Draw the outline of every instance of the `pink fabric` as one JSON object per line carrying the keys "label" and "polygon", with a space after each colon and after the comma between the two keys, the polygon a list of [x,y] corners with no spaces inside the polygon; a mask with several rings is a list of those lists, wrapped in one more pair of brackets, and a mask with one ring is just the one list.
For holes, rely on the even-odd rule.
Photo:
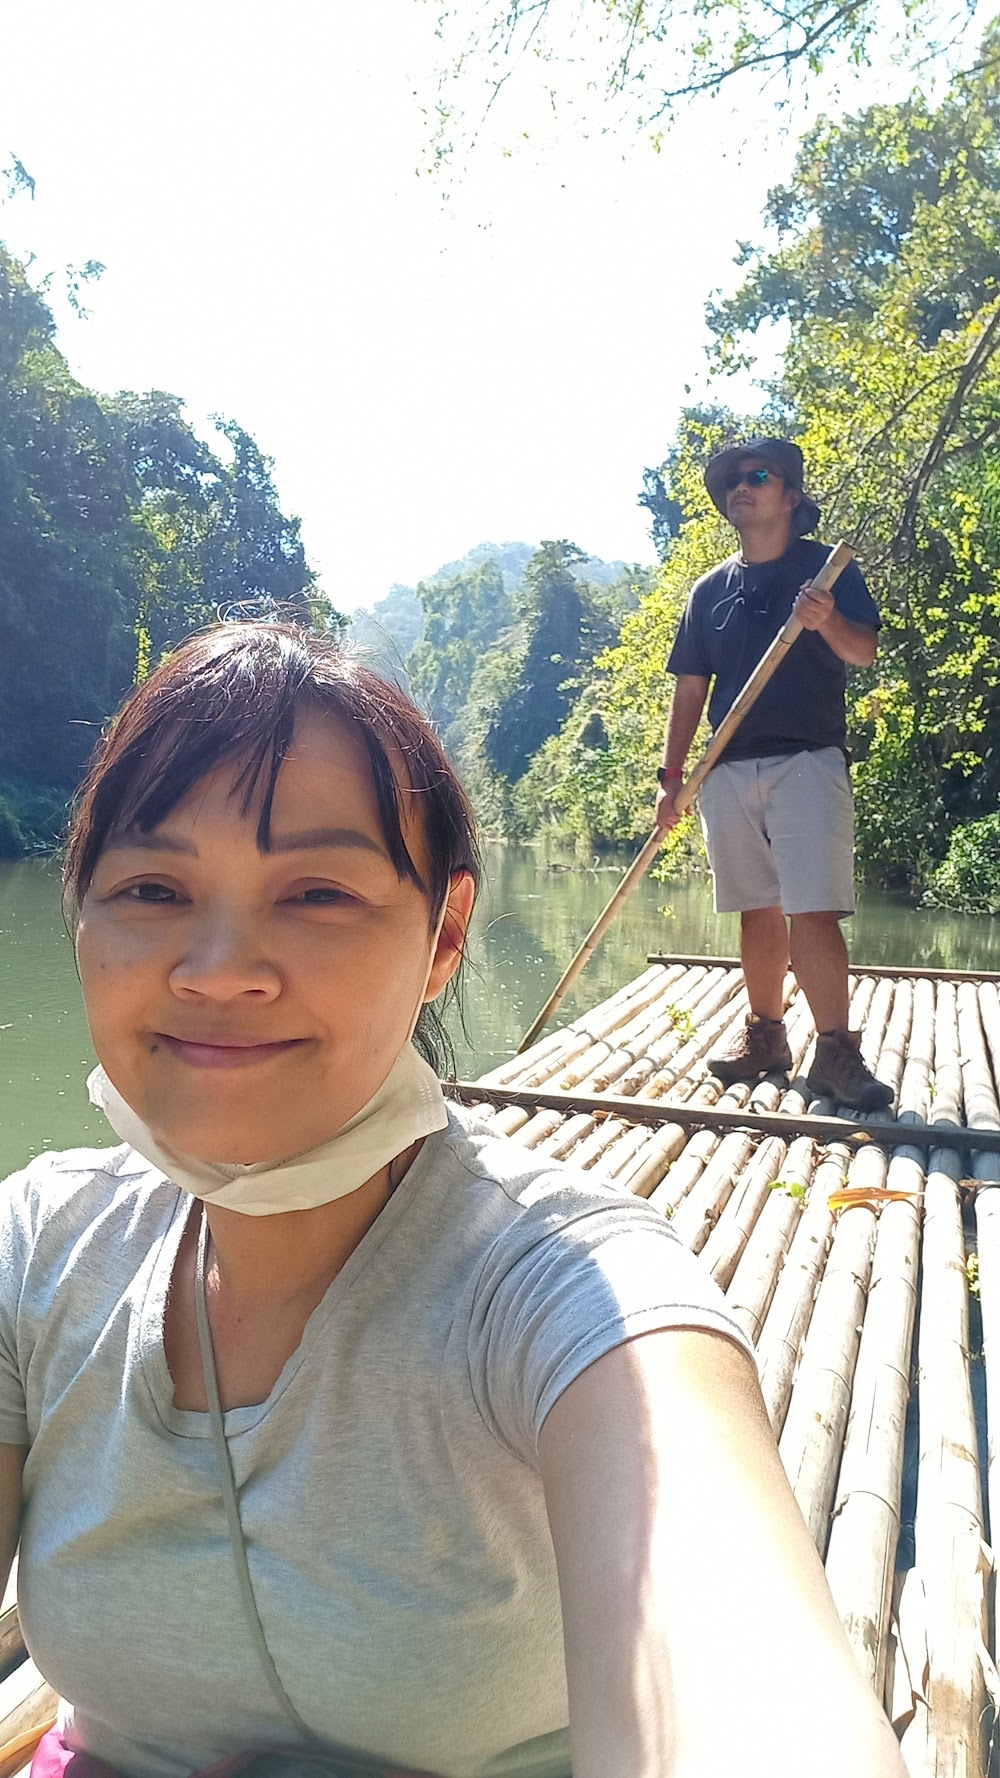
{"label": "pink fabric", "polygon": [[[75,1751],[64,1744],[60,1731],[56,1727],[43,1737],[36,1750],[30,1770],[30,1778],[88,1778],[122,1778],[121,1774],[101,1759],[86,1752]],[[206,1768],[191,1778],[234,1778],[254,1756],[246,1753],[239,1753]]]}
{"label": "pink fabric", "polygon": [[[43,1737],[37,1748],[31,1765],[29,1778],[123,1778],[122,1774],[97,1757],[85,1752],[74,1751],[65,1744],[57,1727]],[[257,1756],[252,1752],[241,1752],[220,1761],[191,1775],[191,1778],[235,1778],[250,1765]],[[395,1769],[385,1769],[382,1778],[432,1778],[432,1775],[407,1772]],[[313,1763],[312,1755],[302,1754],[305,1763]]]}

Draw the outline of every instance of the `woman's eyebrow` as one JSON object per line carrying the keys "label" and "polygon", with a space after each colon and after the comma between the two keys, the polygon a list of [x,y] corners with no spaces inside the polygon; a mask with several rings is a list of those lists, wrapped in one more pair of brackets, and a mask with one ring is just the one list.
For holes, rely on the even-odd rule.
{"label": "woman's eyebrow", "polygon": [[[372,837],[360,830],[334,827],[320,827],[281,835],[271,835],[268,850],[273,853],[284,853],[302,850],[333,849],[357,849],[370,851],[385,859],[389,856],[384,847]],[[104,848],[106,852],[125,849],[148,850],[197,857],[197,847],[192,841],[168,835],[156,829],[147,832],[137,829],[131,829],[110,838]]]}
{"label": "woman's eyebrow", "polygon": [[362,831],[348,828],[320,827],[282,835],[271,834],[269,850],[276,853],[304,850],[353,848],[371,851],[388,860],[388,852],[371,836]]}

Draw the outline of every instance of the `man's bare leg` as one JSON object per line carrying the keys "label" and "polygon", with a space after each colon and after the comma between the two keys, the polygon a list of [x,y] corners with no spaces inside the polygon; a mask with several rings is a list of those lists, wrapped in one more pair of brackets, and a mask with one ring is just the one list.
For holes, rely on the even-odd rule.
{"label": "man's bare leg", "polygon": [[839,920],[834,912],[822,912],[791,915],[790,956],[793,970],[810,1006],[817,1031],[827,1032],[847,1029],[849,1014],[848,979],[848,954]]}
{"label": "man's bare leg", "polygon": [[773,1020],[781,1020],[783,1016],[783,983],[789,960],[789,943],[785,918],[779,906],[744,911],[741,916],[741,960],[751,1009],[756,1015]]}

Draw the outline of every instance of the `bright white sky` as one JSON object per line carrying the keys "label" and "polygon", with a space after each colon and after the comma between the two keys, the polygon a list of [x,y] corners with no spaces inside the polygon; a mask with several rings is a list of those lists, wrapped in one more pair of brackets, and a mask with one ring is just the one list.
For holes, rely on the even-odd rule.
{"label": "bright white sky", "polygon": [[0,237],[47,269],[96,257],[108,267],[81,323],[57,303],[61,344],[79,378],[100,390],[163,388],[185,399],[190,420],[203,432],[213,412],[238,419],[273,458],[282,505],[302,518],[307,555],[340,608],[374,602],[397,580],[411,584],[480,541],[567,536],[605,559],[651,560],[644,515],[636,506],[643,466],[663,458],[686,390],[705,387],[703,301],[718,286],[732,287],[736,241],[757,238],[765,190],[788,172],[794,144],[766,131],[749,93],[692,108],[658,154],[629,135],[585,137],[579,123],[538,149],[530,88],[514,91],[449,200],[420,168],[429,130],[420,106],[433,96],[435,6],[413,0],[17,0],[5,13],[1,161],[16,153],[38,184],[34,204],[22,197],[0,214]]}

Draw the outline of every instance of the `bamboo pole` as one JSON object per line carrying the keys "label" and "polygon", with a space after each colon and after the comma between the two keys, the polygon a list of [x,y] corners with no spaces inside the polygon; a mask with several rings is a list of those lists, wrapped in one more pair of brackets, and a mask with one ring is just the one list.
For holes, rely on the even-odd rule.
{"label": "bamboo pole", "polygon": [[1000,1087],[1000,994],[995,983],[984,979],[978,985],[977,992],[979,1003],[982,1026],[987,1045],[994,1083]]}
{"label": "bamboo pole", "polygon": [[[745,1109],[732,1110],[661,1100],[635,1099],[609,1095],[583,1095],[484,1087],[479,1082],[442,1082],[444,1095],[472,1105],[481,1100],[493,1103],[523,1105],[531,1111],[552,1110],[562,1113],[585,1110],[653,1126],[675,1122],[684,1127],[725,1132],[738,1128],[787,1138],[798,1133],[819,1142],[848,1141],[885,1147],[910,1146],[933,1148],[940,1144],[944,1132],[940,1124],[877,1123],[849,1117],[837,1118],[809,1114],[761,1113]],[[995,1131],[965,1127],[946,1132],[959,1150],[993,1152],[997,1146]]]}
{"label": "bamboo pole", "polygon": [[[978,1279],[986,1395],[986,1417],[988,1432],[986,1479],[991,1540],[995,1549],[1000,1541],[1000,1111],[995,1073],[998,1057],[997,993],[993,985],[984,985],[976,992],[978,1020],[973,1019],[971,1005],[960,1009],[963,1054],[975,1087],[971,1103],[966,1098],[966,1116],[981,1131],[997,1129],[996,1151],[978,1152],[971,1157],[971,1171],[976,1182],[975,1215]],[[992,1653],[996,1657],[996,1635],[994,1630]]]}
{"label": "bamboo pole", "polygon": [[[781,1267],[802,1213],[802,1198],[808,1190],[814,1168],[815,1152],[811,1141],[799,1138],[789,1149],[782,1175],[788,1190],[771,1192],[751,1233],[726,1294],[730,1311],[754,1343],[758,1340]],[[790,1188],[801,1187],[801,1197]]]}
{"label": "bamboo pole", "polygon": [[914,1121],[927,1123],[931,1117],[932,1099],[930,1087],[933,1072],[935,993],[934,983],[927,981],[917,981],[913,987],[911,1020],[898,1094],[898,1114],[900,1119],[912,1113]]}
{"label": "bamboo pole", "polygon": [[820,1284],[779,1445],[779,1453],[800,1508],[821,1556],[826,1548],[831,1505],[836,1484],[860,1338],[874,1243],[876,1211],[867,1205],[856,1205],[840,1214],[824,1274]]}
{"label": "bamboo pole", "polygon": [[[919,966],[887,966],[855,964],[852,960],[850,967],[852,974],[863,974],[877,978],[890,978],[894,980],[925,979],[936,981],[985,983],[1000,983],[1000,972],[936,968]],[[651,964],[699,964],[736,970],[742,967],[739,957],[666,953],[650,953],[646,959]]]}
{"label": "bamboo pole", "polygon": [[852,1650],[876,1696],[881,1699],[885,1690],[894,1574],[900,1526],[906,1411],[909,1400],[919,1257],[923,1168],[915,1150],[900,1149],[889,1162],[888,1187],[914,1193],[913,1202],[886,1202],[879,1215],[869,1291],[826,1560],[826,1575]]}
{"label": "bamboo pole", "polygon": [[958,1185],[961,1172],[958,1154],[940,1149],[932,1157],[926,1181],[922,1258],[922,1294],[918,1345],[920,1445],[915,1530],[916,1562],[904,1585],[911,1620],[920,1622],[920,1641],[905,1648],[908,1669],[922,1682],[912,1721],[902,1736],[902,1750],[910,1771],[934,1778],[981,1778],[986,1672],[990,1664],[986,1646],[986,1566],[975,1424],[969,1374],[966,1260]]}
{"label": "bamboo pole", "polygon": [[0,1778],[10,1778],[22,1769],[42,1737],[55,1723],[59,1697],[43,1678],[29,1658],[0,1683]]}
{"label": "bamboo pole", "polygon": [[622,1189],[647,1199],[665,1177],[673,1163],[680,1155],[689,1139],[690,1130],[673,1122],[656,1129],[643,1146],[634,1164],[625,1168],[615,1181]]}
{"label": "bamboo pole", "polygon": [[732,1194],[739,1174],[754,1151],[755,1139],[746,1133],[736,1131],[724,1137],[696,1185],[686,1197],[673,1219],[674,1228],[682,1240],[696,1253],[701,1251]]}
{"label": "bamboo pole", "polygon": [[0,1679],[4,1678],[25,1659],[27,1653],[20,1627],[19,1616],[16,1603],[12,1603],[0,1614]]}
{"label": "bamboo pole", "polygon": [[717,1133],[707,1129],[701,1129],[688,1139],[681,1154],[668,1173],[649,1195],[649,1202],[671,1220],[686,1195],[694,1188],[721,1139]]}
{"label": "bamboo pole", "polygon": [[[587,1079],[595,1090],[600,1090],[621,1074],[656,1042],[670,1054],[684,1043],[685,1014],[693,1019],[707,1003],[713,1006],[732,994],[732,982],[722,971],[714,971],[689,986],[682,982],[676,995],[662,994],[575,1059],[562,1075],[559,1085],[568,1090]],[[711,991],[721,986],[721,995]]]}
{"label": "bamboo pole", "polygon": [[[524,1054],[516,1053],[483,1076],[484,1080],[499,1085],[519,1083],[540,1065],[558,1066],[557,1057],[581,1040],[596,1041],[627,1019],[635,1009],[669,990],[673,983],[679,982],[692,973],[688,966],[649,966],[640,976],[627,983],[607,999],[568,1025],[548,1034]],[[699,964],[697,974],[708,973]]]}
{"label": "bamboo pole", "polygon": [[827,1202],[831,1193],[841,1187],[849,1158],[846,1149],[838,1147],[825,1153],[814,1170],[805,1207],[796,1229],[758,1343],[758,1365],[763,1398],[776,1439],[781,1436],[792,1391],[793,1380],[815,1304],[815,1298],[826,1260],[835,1215]]}
{"label": "bamboo pole", "polygon": [[960,1060],[965,1108],[965,1120],[971,1128],[996,1130],[1000,1124],[1000,1110],[982,1026],[977,990],[972,983],[962,983],[957,988],[957,1008]]}
{"label": "bamboo pole", "polygon": [[782,1138],[764,1137],[703,1248],[703,1260],[722,1289],[728,1287],[751,1233],[777,1179],[788,1151]]}

